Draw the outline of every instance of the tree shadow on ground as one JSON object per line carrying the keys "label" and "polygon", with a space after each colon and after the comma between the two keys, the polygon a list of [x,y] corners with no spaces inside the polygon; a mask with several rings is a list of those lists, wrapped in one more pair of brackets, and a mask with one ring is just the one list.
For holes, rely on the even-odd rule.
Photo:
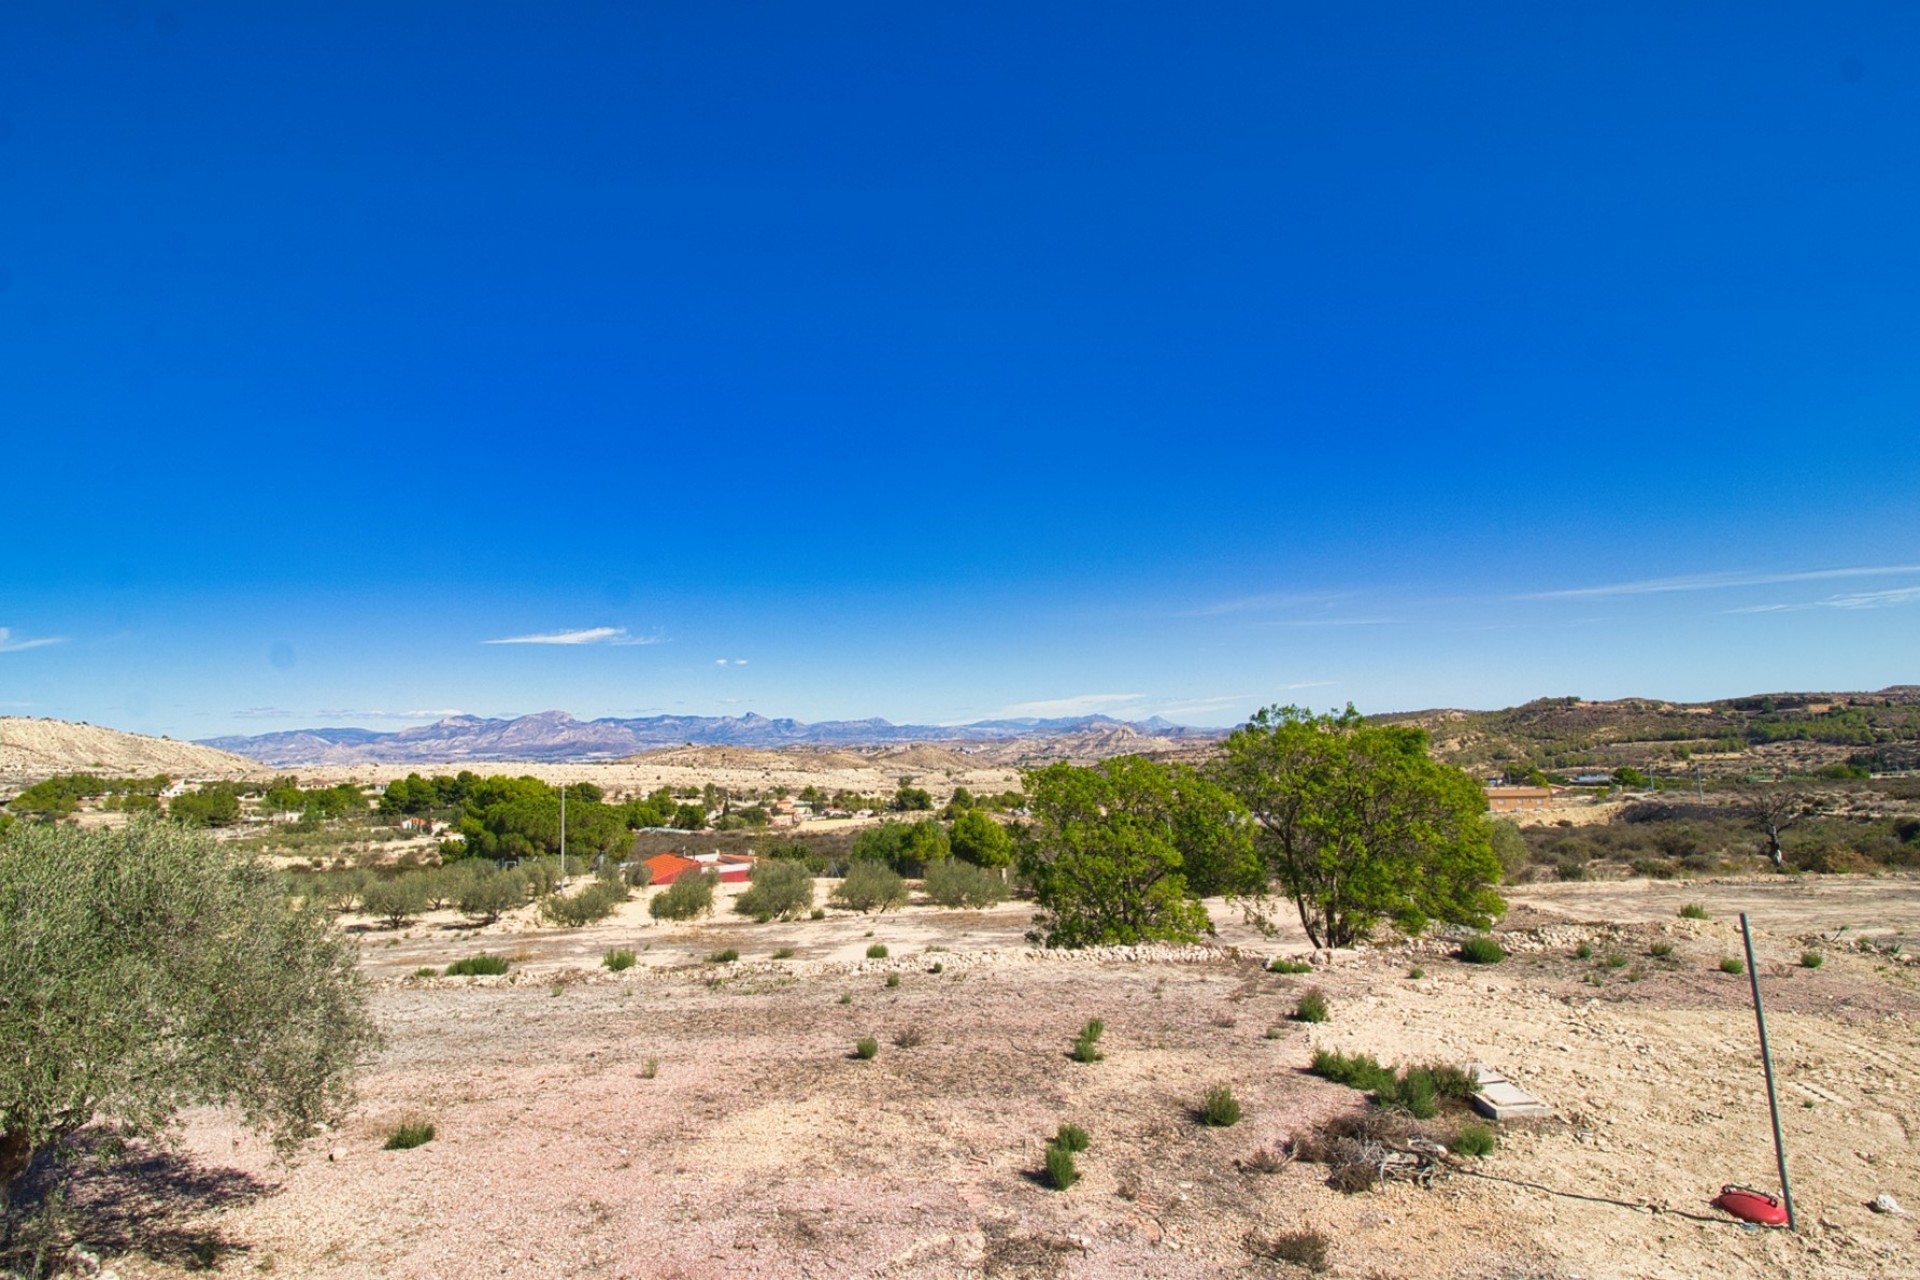
{"label": "tree shadow on ground", "polygon": [[[186,1155],[145,1144],[120,1145],[107,1135],[84,1134],[69,1143],[66,1158],[37,1178],[23,1207],[32,1219],[22,1236],[58,1240],[63,1254],[66,1241],[105,1258],[134,1254],[189,1270],[213,1270],[248,1247],[229,1239],[211,1217],[252,1203],[273,1192],[272,1185],[244,1171],[207,1166]],[[17,1235],[15,1248],[27,1241]]]}

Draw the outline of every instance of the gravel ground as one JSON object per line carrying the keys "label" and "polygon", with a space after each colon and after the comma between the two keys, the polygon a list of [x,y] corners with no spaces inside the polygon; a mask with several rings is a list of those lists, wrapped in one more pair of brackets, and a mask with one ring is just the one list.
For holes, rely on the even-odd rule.
{"label": "gravel ground", "polygon": [[[439,920],[395,936],[365,935],[387,1047],[363,1074],[361,1104],[341,1127],[288,1167],[220,1112],[190,1115],[175,1150],[80,1187],[75,1215],[122,1277],[172,1277],[192,1268],[314,1277],[1123,1276],[1306,1275],[1302,1267],[1256,1257],[1248,1240],[1313,1229],[1330,1241],[1329,1275],[1375,1280],[1403,1277],[1890,1277],[1920,1274],[1920,1219],[1869,1213],[1876,1193],[1919,1209],[1920,982],[1898,959],[1833,946],[1819,970],[1801,969],[1803,885],[1766,880],[1726,890],[1770,923],[1759,942],[1802,1234],[1745,1230],[1707,1205],[1723,1182],[1775,1182],[1746,981],[1715,968],[1739,943],[1727,918],[1690,922],[1648,907],[1640,886],[1533,887],[1509,919],[1505,964],[1466,967],[1438,941],[1326,957],[1312,976],[1274,976],[1260,965],[1277,947],[1216,910],[1220,945],[1053,957],[1024,945],[1025,911],[903,913],[762,926],[726,919],[690,928],[643,924],[632,907],[610,923],[567,934],[509,920],[473,938]],[[1349,1197],[1324,1186],[1325,1169],[1297,1161],[1272,1174],[1243,1172],[1238,1162],[1362,1101],[1303,1072],[1316,1044],[1375,1053],[1385,1060],[1487,1061],[1560,1109],[1561,1119],[1506,1126],[1498,1152],[1427,1190],[1403,1184]],[[1913,882],[1886,880],[1875,900],[1836,880],[1860,931],[1913,932]],[[1065,1121],[1091,1134],[1079,1184],[1062,1194],[1039,1183],[1044,1139]],[[410,970],[484,947],[522,957],[506,979],[413,979]],[[1230,1084],[1246,1111],[1234,1128],[1206,1128],[1192,1110],[1214,1084]],[[380,1149],[394,1125],[417,1117],[437,1126],[434,1140],[409,1152]],[[1108,1024],[1098,1064],[1070,1060],[1073,1032],[1091,1016]],[[1327,993],[1333,1020],[1307,1027],[1287,1017],[1309,985]],[[647,962],[618,975],[596,967],[599,953],[620,944]],[[744,961],[707,965],[701,956],[730,945]],[[862,1035],[881,1043],[870,1062],[851,1053]],[[861,958],[873,940],[892,949],[885,961]]]}

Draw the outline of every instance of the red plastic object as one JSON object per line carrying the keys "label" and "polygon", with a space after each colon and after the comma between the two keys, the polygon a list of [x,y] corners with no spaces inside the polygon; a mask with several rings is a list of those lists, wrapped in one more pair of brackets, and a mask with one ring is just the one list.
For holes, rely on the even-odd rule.
{"label": "red plastic object", "polygon": [[1785,1225],[1788,1219],[1787,1211],[1779,1198],[1750,1188],[1727,1184],[1712,1204],[1735,1216],[1749,1222],[1770,1226]]}

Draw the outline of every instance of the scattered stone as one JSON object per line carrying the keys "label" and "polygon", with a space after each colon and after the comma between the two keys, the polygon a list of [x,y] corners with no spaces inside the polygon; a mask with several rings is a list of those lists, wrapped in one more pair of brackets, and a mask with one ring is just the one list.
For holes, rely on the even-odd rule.
{"label": "scattered stone", "polygon": [[1904,1216],[1906,1212],[1896,1199],[1891,1195],[1883,1193],[1878,1195],[1868,1203],[1868,1207],[1876,1213]]}
{"label": "scattered stone", "polygon": [[329,1151],[328,1158],[329,1162],[338,1163],[343,1162],[347,1157],[347,1149],[342,1146],[336,1146]]}

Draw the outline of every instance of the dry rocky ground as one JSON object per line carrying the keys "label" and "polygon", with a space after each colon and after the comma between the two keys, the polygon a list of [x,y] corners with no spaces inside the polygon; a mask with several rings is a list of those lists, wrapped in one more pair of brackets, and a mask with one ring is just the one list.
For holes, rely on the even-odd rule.
{"label": "dry rocky ground", "polygon": [[[1301,978],[1263,972],[1265,955],[1306,951],[1296,927],[1269,943],[1216,903],[1217,946],[1074,955],[1037,954],[1022,941],[1028,911],[906,912],[760,925],[726,914],[690,927],[654,923],[636,901],[607,923],[568,933],[514,918],[476,932],[438,915],[395,935],[358,921],[388,1046],[364,1071],[356,1111],[290,1166],[220,1113],[193,1113],[174,1150],[81,1186],[75,1220],[122,1277],[171,1277],[189,1269],[307,1277],[1114,1276],[1306,1275],[1298,1265],[1256,1258],[1247,1240],[1310,1228],[1330,1240],[1329,1275],[1349,1277],[1887,1277],[1920,1275],[1920,1218],[1872,1214],[1865,1203],[1882,1192],[1920,1209],[1920,982],[1900,959],[1830,944],[1817,971],[1798,964],[1808,939],[1843,926],[1879,937],[1920,932],[1920,880],[1542,885],[1515,890],[1503,965],[1464,966],[1438,941],[1343,954]],[[1343,1196],[1305,1161],[1257,1174],[1236,1163],[1363,1101],[1302,1071],[1315,1045],[1372,1052],[1387,1061],[1487,1061],[1559,1108],[1561,1119],[1505,1126],[1499,1151],[1427,1189],[1404,1184]],[[1754,912],[1801,1225],[1799,1236],[1742,1227],[1707,1204],[1723,1182],[1775,1182],[1747,982],[1716,967],[1740,949],[1732,911]],[[1080,1184],[1061,1194],[1039,1184],[1043,1140],[1065,1121],[1091,1134]],[[484,949],[518,958],[507,978],[419,979],[412,973]],[[1246,1109],[1238,1126],[1207,1129],[1192,1110],[1214,1084],[1230,1084]],[[1070,1061],[1072,1034],[1089,1017],[1106,1021],[1103,1062]],[[1287,1017],[1308,985],[1331,999],[1332,1021],[1309,1027]],[[394,1125],[428,1119],[438,1136],[412,1151],[381,1149]],[[616,975],[597,962],[610,946],[633,947],[642,963]],[[1711,920],[1678,919],[1684,901],[1707,903]],[[856,1039],[881,1042],[873,1061],[852,1057]],[[704,962],[731,946],[738,963]]]}

